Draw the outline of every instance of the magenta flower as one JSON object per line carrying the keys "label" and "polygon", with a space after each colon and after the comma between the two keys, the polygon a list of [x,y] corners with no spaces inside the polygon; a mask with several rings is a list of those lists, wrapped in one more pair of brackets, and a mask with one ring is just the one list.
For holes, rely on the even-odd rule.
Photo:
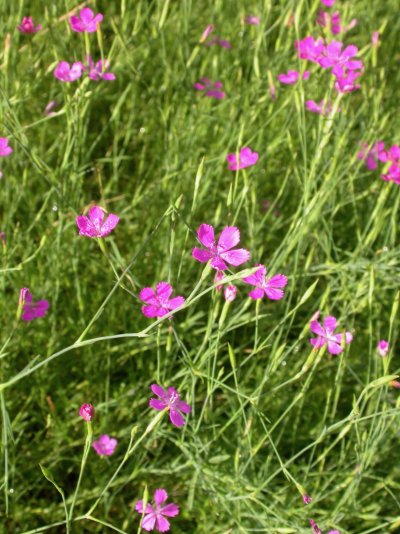
{"label": "magenta flower", "polygon": [[[286,73],[288,74],[283,73],[278,75],[277,77],[278,79],[281,83],[290,85],[294,84],[298,81],[300,74],[298,71],[294,70],[290,70]],[[301,79],[306,80],[308,79],[310,75],[310,71],[306,70],[303,75]]]}
{"label": "magenta flower", "polygon": [[[25,291],[24,299],[23,312],[21,318],[25,321],[31,321],[35,319],[40,318],[45,316],[49,307],[49,302],[46,300],[40,300],[36,302],[33,302],[33,298],[31,293],[27,290]],[[21,293],[20,298],[21,300]]]}
{"label": "magenta flower", "polygon": [[228,162],[228,169],[234,171],[246,168],[252,166],[256,164],[259,158],[259,154],[257,152],[253,152],[249,147],[245,147],[240,150],[239,154],[233,153],[228,154],[226,158]]}
{"label": "magenta flower", "polygon": [[173,289],[171,285],[166,282],[159,282],[156,287],[156,292],[151,287],[147,287],[141,290],[139,298],[148,305],[142,307],[142,312],[147,318],[162,317],[184,304],[186,298],[179,296],[170,299]]}
{"label": "magenta flower", "polygon": [[266,276],[267,270],[264,265],[258,264],[260,268],[250,276],[243,278],[243,282],[256,287],[249,293],[249,297],[254,300],[262,299],[265,295],[269,300],[279,300],[283,298],[284,294],[282,288],[286,286],[288,281],[286,275],[279,274],[267,279]]}
{"label": "magenta flower", "polygon": [[101,59],[94,63],[91,56],[88,56],[87,61],[88,59],[88,64],[89,70],[88,74],[90,79],[96,81],[102,80],[112,81],[116,79],[115,73],[109,72],[110,64],[107,59],[103,62]]}
{"label": "magenta flower", "polygon": [[[217,271],[215,275],[213,283],[215,284],[213,285],[217,284],[224,279],[224,272],[222,271]],[[216,286],[216,291],[221,291],[223,287],[221,284]]]}
{"label": "magenta flower", "polygon": [[151,398],[149,402],[149,406],[157,411],[168,410],[171,423],[177,427],[181,427],[185,425],[185,420],[182,414],[188,414],[191,412],[191,408],[188,404],[181,400],[177,391],[172,387],[168,387],[166,392],[161,386],[155,384],[151,385],[151,389],[158,398]]}
{"label": "magenta flower", "polygon": [[388,342],[384,340],[380,340],[377,345],[378,353],[379,353],[381,357],[386,357],[388,353],[389,349],[389,344]]}
{"label": "magenta flower", "polygon": [[165,489],[157,489],[154,494],[154,506],[149,503],[146,504],[146,508],[144,510],[143,500],[139,500],[136,504],[135,508],[138,513],[145,515],[142,521],[141,526],[144,530],[149,531],[157,530],[159,532],[166,532],[170,530],[170,522],[163,516],[174,517],[179,514],[179,507],[174,503],[164,505],[168,498],[168,495]]}
{"label": "magenta flower", "polygon": [[327,316],[323,322],[323,326],[316,320],[312,320],[310,323],[310,330],[319,337],[315,338],[311,338],[310,342],[313,346],[315,350],[317,350],[327,344],[328,351],[332,354],[339,354],[343,351],[342,342],[347,344],[351,343],[353,337],[350,332],[345,332],[345,334],[335,334],[334,332],[337,326],[337,322],[336,318],[332,316]]}
{"label": "magenta flower", "polygon": [[111,437],[106,434],[101,436],[98,440],[93,442],[93,447],[96,453],[100,456],[110,456],[113,454],[118,443],[117,439]]}
{"label": "magenta flower", "polygon": [[91,404],[85,403],[80,407],[79,411],[79,415],[86,421],[89,422],[94,417],[95,413],[94,407]]}
{"label": "magenta flower", "polygon": [[322,534],[322,532],[319,528],[318,526],[313,519],[310,519],[310,523],[312,527],[313,531],[314,534]]}
{"label": "magenta flower", "polygon": [[332,7],[335,3],[336,0],[321,0],[322,4],[326,6],[327,7]]}
{"label": "magenta flower", "polygon": [[312,498],[306,494],[303,494],[302,496],[304,504],[307,505],[311,503],[312,502]]}
{"label": "magenta flower", "polygon": [[203,77],[201,79],[201,83],[199,82],[194,83],[194,88],[200,91],[206,91],[205,94],[206,96],[220,100],[225,98],[225,93],[221,90],[223,86],[221,81],[212,82],[210,79]]}
{"label": "magenta flower", "polygon": [[76,221],[79,231],[79,235],[87,236],[91,238],[98,237],[103,237],[111,233],[111,232],[117,225],[120,219],[117,215],[110,213],[104,222],[104,210],[98,206],[93,206],[89,211],[88,216],[81,215],[76,217]]}
{"label": "magenta flower", "polygon": [[320,10],[318,14],[316,23],[323,27],[330,27],[333,34],[338,34],[342,31],[341,20],[339,12],[335,12],[331,15],[327,12]]}
{"label": "magenta flower", "polygon": [[57,65],[54,71],[54,76],[61,81],[66,82],[71,82],[75,81],[81,77],[83,72],[86,68],[84,66],[81,62],[77,62],[73,63],[71,67],[69,63],[65,61],[60,61]]}
{"label": "magenta flower", "polygon": [[230,303],[234,301],[236,297],[237,289],[234,285],[228,285],[224,290],[224,295],[226,302],[228,302]]}
{"label": "magenta flower", "polygon": [[21,24],[17,26],[17,29],[22,33],[28,34],[35,33],[36,33],[42,29],[42,26],[40,25],[35,26],[32,17],[23,17]]}
{"label": "magenta flower", "polygon": [[333,40],[326,46],[318,63],[324,68],[332,68],[332,74],[340,78],[345,76],[345,69],[348,71],[354,71],[363,68],[363,63],[359,60],[350,59],[358,54],[358,48],[353,45],[347,46],[342,52],[343,43],[339,41]]}
{"label": "magenta flower", "polygon": [[388,153],[386,152],[384,142],[380,140],[374,143],[370,149],[368,143],[363,143],[360,151],[358,152],[357,157],[360,160],[364,160],[368,169],[371,170],[376,170],[378,166],[378,161],[383,162],[388,161]]}
{"label": "magenta flower", "polygon": [[80,12],[79,16],[70,16],[70,23],[71,29],[75,32],[81,33],[83,32],[92,33],[97,31],[99,25],[103,19],[103,14],[100,13],[94,16],[94,12],[90,8],[83,8]]}
{"label": "magenta flower", "polygon": [[313,36],[309,36],[299,41],[295,41],[294,47],[298,52],[298,56],[302,59],[308,60],[315,63],[319,63],[322,58],[325,51],[325,45],[321,39],[315,40]]}
{"label": "magenta flower", "polygon": [[192,251],[192,256],[201,263],[205,263],[211,260],[210,264],[212,268],[221,271],[228,269],[228,264],[235,266],[239,266],[249,260],[250,256],[250,252],[245,249],[238,249],[232,250],[240,241],[240,230],[236,227],[225,227],[216,244],[214,233],[214,229],[211,225],[203,224],[198,229],[197,234],[199,240],[206,250],[194,247]]}
{"label": "magenta flower", "polygon": [[9,155],[13,152],[13,149],[8,145],[9,141],[8,138],[2,137],[0,137],[0,157],[5,157]]}
{"label": "magenta flower", "polygon": [[254,16],[250,15],[251,16],[246,16],[245,20],[246,24],[253,25],[259,25],[260,23],[260,19],[258,16]]}
{"label": "magenta flower", "polygon": [[349,70],[342,75],[344,76],[337,76],[336,81],[334,85],[335,89],[340,93],[348,93],[353,92],[361,88],[360,84],[355,83],[357,78],[362,75],[362,71]]}
{"label": "magenta flower", "polygon": [[199,42],[202,43],[205,41],[214,30],[214,26],[213,24],[209,24],[205,29],[202,34]]}
{"label": "magenta flower", "polygon": [[[325,100],[322,100],[319,104],[316,102],[312,100],[307,100],[306,103],[306,108],[307,110],[324,116],[328,116],[332,111],[332,106],[330,102],[325,102]],[[341,112],[341,108],[337,108],[337,112]]]}
{"label": "magenta flower", "polygon": [[398,185],[400,185],[400,167],[397,163],[393,163],[389,168],[386,174],[381,174],[381,178],[386,181],[392,181]]}

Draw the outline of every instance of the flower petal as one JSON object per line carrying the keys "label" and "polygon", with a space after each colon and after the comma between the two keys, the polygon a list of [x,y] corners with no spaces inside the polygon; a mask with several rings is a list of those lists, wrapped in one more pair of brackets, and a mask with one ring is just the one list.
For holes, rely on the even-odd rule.
{"label": "flower petal", "polygon": [[323,320],[324,327],[327,333],[329,334],[333,333],[336,328],[337,324],[337,321],[335,317],[333,316],[328,316]]}
{"label": "flower petal", "polygon": [[162,310],[159,306],[155,305],[151,305],[147,306],[143,306],[142,308],[142,312],[146,317],[151,318],[157,317],[160,316],[160,311]]}
{"label": "flower petal", "polygon": [[166,308],[169,310],[173,310],[183,305],[185,301],[185,298],[181,296],[178,296],[174,298],[165,303]]}
{"label": "flower petal", "polygon": [[79,231],[79,234],[84,236],[91,237],[95,237],[97,233],[95,228],[91,221],[85,216],[83,215],[81,216],[77,216],[76,219],[76,223],[78,227]]}
{"label": "flower petal", "polygon": [[177,427],[181,427],[184,426],[185,422],[185,420],[181,414],[180,413],[180,412],[172,408],[170,410],[170,420],[173,425]]}
{"label": "flower petal", "polygon": [[221,253],[220,256],[224,261],[234,266],[238,266],[246,262],[250,259],[250,252],[245,249],[237,249]]}
{"label": "flower petal", "polygon": [[326,334],[325,331],[318,321],[314,320],[310,322],[310,328],[311,332],[320,336],[325,337]]}
{"label": "flower petal", "polygon": [[263,298],[265,294],[263,289],[259,288],[257,288],[249,292],[249,297],[254,300],[262,299]]}
{"label": "flower petal", "polygon": [[144,530],[149,531],[155,530],[154,529],[155,524],[156,520],[156,516],[155,513],[151,513],[153,514],[146,515],[143,519],[141,526]]}
{"label": "flower petal", "polygon": [[166,507],[161,508],[160,512],[164,515],[168,516],[169,517],[174,517],[179,514],[180,508],[179,510],[179,506],[174,503],[171,503],[165,506]]}
{"label": "flower petal", "polygon": [[168,397],[166,390],[164,388],[157,384],[152,384],[150,387],[153,393],[159,397],[163,399],[167,399]]}
{"label": "flower petal", "polygon": [[279,289],[271,288],[266,288],[265,291],[266,296],[271,300],[280,300],[283,298],[284,294],[283,290]]}
{"label": "flower petal", "polygon": [[204,246],[209,249],[213,247],[214,245],[215,239],[214,234],[214,230],[212,226],[207,224],[201,224],[197,232],[198,238],[202,244]]}
{"label": "flower petal", "polygon": [[157,299],[156,295],[154,291],[151,287],[146,287],[141,290],[139,296],[140,300],[141,300],[146,303],[151,304],[155,304],[157,303]]}
{"label": "flower petal", "polygon": [[343,350],[343,349],[340,344],[330,340],[328,340],[328,351],[332,354],[340,354]]}
{"label": "flower petal", "polygon": [[102,237],[107,235],[116,227],[119,222],[120,218],[117,215],[110,213],[101,228],[100,236]]}
{"label": "flower petal", "polygon": [[[143,513],[143,500],[139,500],[136,504],[135,506],[135,510],[141,514]],[[154,512],[153,508],[150,503],[147,503],[146,508],[144,513],[147,514]]]}
{"label": "flower petal", "polygon": [[168,283],[163,281],[164,282],[159,282],[156,287],[156,293],[159,299],[163,304],[167,301],[171,294],[172,294],[173,290],[172,286]]}
{"label": "flower petal", "polygon": [[218,241],[218,253],[223,252],[229,250],[238,244],[240,240],[240,230],[236,227],[231,227],[227,226],[222,231]]}
{"label": "flower petal", "polygon": [[181,400],[177,400],[175,404],[177,408],[177,409],[186,414],[190,413],[191,412],[191,408],[188,404]]}
{"label": "flower petal", "polygon": [[266,285],[267,287],[276,288],[284,287],[286,286],[288,281],[286,276],[281,274],[277,274],[272,277],[268,280],[267,279]]}
{"label": "flower petal", "polygon": [[91,221],[97,229],[100,229],[104,218],[104,211],[98,206],[94,206],[88,211],[88,216]]}
{"label": "flower petal", "polygon": [[245,283],[252,285],[259,286],[257,285],[262,285],[265,279],[266,274],[267,270],[265,266],[261,265],[260,266],[260,267],[256,272],[249,276],[242,279]]}
{"label": "flower petal", "polygon": [[212,253],[207,250],[203,250],[196,247],[194,247],[192,251],[192,257],[193,257],[202,263],[206,263],[207,262],[212,258]]}
{"label": "flower petal", "polygon": [[164,410],[167,406],[166,402],[162,400],[153,398],[152,397],[149,401],[149,406],[154,409],[160,411]]}
{"label": "flower petal", "polygon": [[164,503],[168,498],[168,495],[165,489],[161,488],[162,489],[156,489],[154,495],[154,501],[157,506],[157,507]]}
{"label": "flower petal", "polygon": [[227,269],[229,269],[228,268],[227,264],[223,261],[221,257],[213,257],[211,261],[211,267],[219,271],[223,271]]}
{"label": "flower petal", "polygon": [[170,530],[170,525],[169,521],[160,514],[158,514],[156,520],[156,527],[159,532],[166,532]]}

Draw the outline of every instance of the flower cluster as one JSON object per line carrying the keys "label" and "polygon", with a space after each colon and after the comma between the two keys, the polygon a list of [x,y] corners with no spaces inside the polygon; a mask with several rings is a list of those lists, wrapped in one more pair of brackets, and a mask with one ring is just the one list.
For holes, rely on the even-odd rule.
{"label": "flower cluster", "polygon": [[385,150],[385,145],[383,141],[379,140],[369,147],[368,143],[363,143],[360,150],[357,155],[358,159],[363,160],[369,170],[377,170],[379,163],[384,164],[381,176],[382,179],[386,181],[391,181],[400,186],[400,145],[392,145],[389,149]]}

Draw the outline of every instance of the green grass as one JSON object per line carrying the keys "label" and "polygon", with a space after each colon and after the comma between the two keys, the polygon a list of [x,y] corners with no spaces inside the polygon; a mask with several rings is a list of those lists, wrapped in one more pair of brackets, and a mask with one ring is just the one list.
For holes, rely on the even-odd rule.
{"label": "green grass", "polygon": [[[305,99],[336,98],[329,73],[313,66],[310,80],[288,88],[277,84],[277,100],[270,99],[268,76],[303,66],[294,53],[293,40],[321,32],[314,22],[321,2],[300,0],[204,0],[95,2],[104,15],[101,40],[90,34],[91,53],[98,59],[100,43],[118,79],[114,82],[94,82],[87,79],[64,85],[51,74],[58,60],[83,60],[85,49],[84,35],[72,33],[64,15],[77,5],[71,1],[0,1],[1,136],[9,137],[15,153],[1,160],[1,230],[7,234],[1,257],[1,371],[2,457],[0,531],[5,533],[66,532],[66,521],[76,490],[86,438],[85,425],[76,413],[83,402],[95,404],[94,438],[106,432],[120,440],[115,455],[102,460],[90,448],[68,529],[70,533],[138,532],[140,518],[133,508],[147,486],[150,498],[156,488],[165,487],[182,512],[171,520],[173,533],[310,533],[310,516],[324,532],[336,528],[342,533],[396,532],[400,524],[398,448],[399,430],[399,396],[386,377],[400,373],[398,342],[400,187],[382,180],[357,160],[358,142],[383,139],[390,145],[398,142],[399,23],[397,2],[336,1],[344,20],[356,17],[360,24],[343,38],[346,44],[357,44],[365,66],[361,90],[340,99],[341,112],[328,119],[304,111]],[[284,300],[256,303],[247,298],[249,287],[238,281],[238,296],[226,311],[222,295],[212,289],[213,275],[191,257],[198,225],[205,222],[220,229],[235,222],[241,231],[241,245],[251,250],[253,258],[244,270],[262,261],[272,273],[283,272],[290,278]],[[140,314],[139,289],[167,279],[188,302],[172,321],[153,322]],[[149,410],[150,384],[174,385],[193,409],[185,429],[172,428],[166,416],[149,433],[145,431],[157,413]],[[339,357],[311,351],[309,321],[316,311],[337,316],[341,328],[353,331],[354,340]],[[100,250],[97,241],[78,236],[74,218],[94,202],[121,216],[121,222]],[[35,298],[47,298],[52,304],[47,317],[28,324],[15,320],[20,287],[29,287]],[[261,154],[257,165],[237,174],[227,170],[225,155],[247,145]],[[223,81],[227,98],[220,103],[204,97],[191,87],[202,75]],[[212,21],[218,35],[232,41],[232,50],[197,45],[202,31]],[[46,29],[34,36],[23,36],[14,29],[24,15],[30,15]],[[386,361],[377,356],[376,343],[383,337],[394,347]],[[48,118],[42,111],[52,98],[59,102],[56,115]],[[243,26],[245,14],[260,15],[260,27]],[[380,48],[371,49],[372,31],[381,30]],[[314,500],[304,506],[301,486]],[[240,267],[231,274],[240,279]]]}

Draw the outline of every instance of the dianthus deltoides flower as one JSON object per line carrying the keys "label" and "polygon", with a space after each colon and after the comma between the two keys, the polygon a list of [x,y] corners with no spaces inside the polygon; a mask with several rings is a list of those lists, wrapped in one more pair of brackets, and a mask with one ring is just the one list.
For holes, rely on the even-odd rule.
{"label": "dianthus deltoides flower", "polygon": [[350,344],[354,336],[349,332],[345,332],[345,334],[335,334],[334,332],[337,326],[337,319],[332,316],[327,316],[323,322],[323,326],[316,320],[312,320],[310,323],[310,330],[319,337],[315,338],[311,338],[310,342],[313,346],[315,350],[317,350],[327,344],[328,351],[332,354],[339,354],[343,351],[342,342],[346,344]]}
{"label": "dianthus deltoides flower", "polygon": [[135,509],[140,514],[144,514],[144,517],[142,521],[141,526],[144,530],[149,531],[157,530],[159,532],[166,532],[170,530],[170,522],[163,516],[174,517],[179,514],[179,507],[174,503],[164,505],[168,498],[168,495],[165,489],[157,489],[154,494],[154,505],[147,503],[145,509],[143,505],[143,500],[139,500],[136,504]]}
{"label": "dianthus deltoides flower", "polygon": [[13,151],[12,147],[9,146],[9,142],[8,138],[2,137],[0,137],[0,157],[5,157],[11,154]]}
{"label": "dianthus deltoides flower", "polygon": [[[31,321],[35,319],[40,318],[45,316],[49,307],[49,302],[46,300],[40,300],[36,302],[33,302],[33,298],[31,293],[26,287],[20,292],[24,291],[23,296],[23,309],[21,318],[25,321]],[[20,300],[21,302],[21,295]]]}
{"label": "dianthus deltoides flower", "polygon": [[71,65],[65,61],[60,61],[57,65],[54,71],[54,76],[61,81],[66,82],[71,82],[75,81],[81,77],[83,72],[86,68],[81,61],[76,62]]}
{"label": "dianthus deltoides flower", "polygon": [[95,15],[93,11],[89,8],[84,8],[80,11],[79,16],[70,16],[70,24],[72,31],[80,33],[84,32],[91,33],[96,32],[99,25],[103,19],[103,14],[99,13]]}
{"label": "dianthus deltoides flower", "polygon": [[194,247],[192,251],[192,256],[203,264],[211,260],[211,267],[217,270],[222,271],[228,269],[228,264],[235,266],[239,266],[249,260],[250,256],[250,252],[245,249],[237,249],[231,250],[240,242],[240,230],[236,227],[227,227],[222,231],[217,243],[215,239],[214,229],[211,225],[203,224],[198,228],[197,234],[199,240],[206,250]]}
{"label": "dianthus deltoides flower", "polygon": [[266,278],[267,268],[263,265],[259,264],[259,269],[251,275],[242,279],[246,283],[256,287],[249,293],[249,297],[254,300],[262,299],[265,295],[269,300],[279,300],[283,298],[284,294],[283,290],[281,289],[287,285],[287,277],[282,274],[278,274],[269,278]]}
{"label": "dianthus deltoides flower", "polygon": [[177,427],[181,427],[185,424],[185,420],[181,413],[186,414],[191,413],[191,408],[188,404],[181,400],[178,392],[172,387],[168,387],[166,392],[161,386],[156,384],[151,385],[151,389],[158,398],[150,398],[149,405],[154,409],[160,411],[168,409],[171,423]]}
{"label": "dianthus deltoides flower", "polygon": [[156,292],[151,287],[147,287],[141,290],[139,297],[146,305],[142,307],[142,312],[147,318],[162,317],[177,308],[183,305],[185,301],[185,297],[178,296],[171,299],[170,297],[173,291],[172,286],[166,282],[159,282],[156,287]]}
{"label": "dianthus deltoides flower", "polygon": [[228,154],[226,158],[228,162],[228,169],[234,171],[246,168],[252,166],[256,164],[259,158],[259,154],[257,152],[253,151],[249,147],[245,147],[240,150],[239,154],[233,153]]}
{"label": "dianthus deltoides flower", "polygon": [[88,69],[89,67],[88,74],[90,79],[95,81],[99,81],[101,79],[108,81],[114,81],[116,78],[115,74],[109,71],[110,67],[110,63],[106,58],[104,61],[100,59],[95,63],[90,55],[87,59],[88,61]]}
{"label": "dianthus deltoides flower", "polygon": [[36,27],[33,21],[32,17],[23,17],[21,24],[17,26],[17,29],[22,33],[29,34],[36,33],[42,29],[42,27],[39,23]]}
{"label": "dianthus deltoides flower", "polygon": [[79,230],[79,234],[90,238],[103,237],[111,233],[111,232],[117,225],[120,219],[117,215],[110,213],[104,222],[104,212],[102,208],[98,206],[93,206],[88,213],[88,217],[81,215],[76,217],[76,223]]}
{"label": "dianthus deltoides flower", "polygon": [[114,438],[112,438],[106,434],[104,434],[97,440],[93,442],[93,447],[96,453],[100,456],[111,456],[115,451],[116,445],[117,447],[118,441]]}

